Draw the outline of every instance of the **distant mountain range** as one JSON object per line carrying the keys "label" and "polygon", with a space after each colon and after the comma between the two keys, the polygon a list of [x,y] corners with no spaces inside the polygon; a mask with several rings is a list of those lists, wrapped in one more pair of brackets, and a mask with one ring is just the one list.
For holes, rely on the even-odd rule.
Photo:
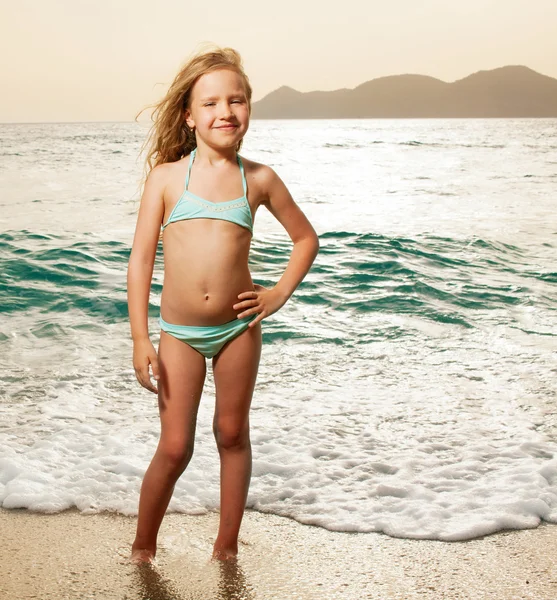
{"label": "distant mountain range", "polygon": [[557,117],[557,79],[540,74],[525,66],[507,66],[487,71],[480,71],[457,81],[448,83],[432,77],[412,74],[388,76],[370,80],[353,89],[342,89],[331,91],[316,91],[303,93],[286,86],[280,87],[252,105],[252,118],[261,119],[304,118],[484,118]]}

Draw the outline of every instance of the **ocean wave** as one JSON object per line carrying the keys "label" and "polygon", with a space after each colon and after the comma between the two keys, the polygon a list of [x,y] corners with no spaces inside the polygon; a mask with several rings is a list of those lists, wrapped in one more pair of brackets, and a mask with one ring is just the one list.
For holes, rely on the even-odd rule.
{"label": "ocean wave", "polygon": [[[412,315],[436,322],[457,324],[468,328],[480,325],[487,312],[499,313],[499,319],[505,321],[503,310],[532,303],[532,278],[548,286],[543,301],[545,305],[557,307],[556,301],[550,299],[557,276],[552,272],[532,271],[527,250],[516,245],[476,237],[459,239],[436,236],[407,237],[345,231],[329,231],[322,234],[320,252],[309,274],[296,291],[297,300],[304,305],[333,309],[339,313]],[[76,241],[66,236],[25,231],[0,234],[0,267],[5,275],[0,284],[0,299],[5,313],[29,310],[36,307],[55,312],[75,310],[109,321],[128,318],[125,275],[130,249],[119,241]],[[289,240],[277,238],[254,241],[249,263],[255,280],[266,287],[273,286],[287,264],[292,246]],[[162,285],[154,280],[153,294],[160,294]],[[148,314],[155,315],[158,307],[151,303]],[[157,268],[162,268],[161,256],[157,255]],[[506,321],[512,324],[513,318],[509,311]]]}

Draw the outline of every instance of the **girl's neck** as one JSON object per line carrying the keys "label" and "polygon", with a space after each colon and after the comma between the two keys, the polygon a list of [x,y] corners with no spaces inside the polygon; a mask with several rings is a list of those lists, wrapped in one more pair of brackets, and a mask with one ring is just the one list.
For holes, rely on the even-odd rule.
{"label": "girl's neck", "polygon": [[197,146],[194,151],[195,153],[195,159],[200,163],[208,164],[212,166],[217,166],[225,162],[236,162],[237,158],[237,153],[235,148],[232,148],[217,150],[205,145],[201,147]]}

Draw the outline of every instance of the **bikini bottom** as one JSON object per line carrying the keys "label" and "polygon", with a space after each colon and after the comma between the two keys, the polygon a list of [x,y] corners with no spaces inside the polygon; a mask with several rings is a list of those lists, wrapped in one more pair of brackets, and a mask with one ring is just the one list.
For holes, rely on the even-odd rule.
{"label": "bikini bottom", "polygon": [[159,315],[159,321],[161,329],[167,333],[189,345],[207,358],[211,358],[216,355],[227,342],[233,339],[248,328],[249,323],[258,316],[256,313],[241,319],[237,318],[228,322],[214,326],[196,326],[173,324],[167,322],[163,320],[162,315]]}

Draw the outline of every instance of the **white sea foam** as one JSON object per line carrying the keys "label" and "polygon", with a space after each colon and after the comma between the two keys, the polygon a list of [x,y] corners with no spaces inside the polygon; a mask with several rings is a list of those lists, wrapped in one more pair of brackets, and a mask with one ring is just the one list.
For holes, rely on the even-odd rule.
{"label": "white sea foam", "polygon": [[[502,345],[496,366],[478,363],[478,354],[445,349],[443,359],[454,368],[434,372],[435,355],[415,355],[412,344],[399,343],[394,350],[379,342],[367,356],[353,357],[350,363],[350,385],[331,376],[331,369],[345,357],[345,350],[333,345],[288,345],[275,355],[270,347],[264,348],[260,378],[252,409],[253,478],[247,505],[258,510],[288,516],[303,522],[341,531],[381,531],[393,536],[447,540],[465,539],[505,529],[535,527],[543,520],[557,522],[557,464],[555,443],[541,431],[545,410],[518,398],[525,385],[507,381],[503,365],[514,349]],[[135,515],[142,476],[156,446],[159,426],[155,396],[139,388],[131,371],[96,376],[98,366],[94,360],[84,373],[48,387],[43,397],[1,407],[4,423],[20,423],[4,432],[0,465],[0,504],[5,508],[25,508],[46,513],[61,511],[74,506],[85,513],[106,510]],[[211,430],[214,386],[210,369],[200,410],[194,458],[177,485],[169,510],[195,514],[218,508],[219,496],[218,458]],[[469,348],[480,341],[476,331],[468,336]],[[425,367],[432,374],[429,380],[419,377]],[[272,378],[277,371],[284,373],[282,382]],[[482,378],[470,376],[482,369]],[[437,348],[445,342],[434,339]],[[311,365],[303,358],[311,354]]]}

